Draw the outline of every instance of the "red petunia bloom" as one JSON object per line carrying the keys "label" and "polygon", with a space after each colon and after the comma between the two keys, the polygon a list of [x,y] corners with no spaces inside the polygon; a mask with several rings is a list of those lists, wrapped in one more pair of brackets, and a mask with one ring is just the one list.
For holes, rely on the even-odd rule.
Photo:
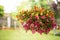
{"label": "red petunia bloom", "polygon": [[39,19],[39,16],[35,16],[36,19]]}
{"label": "red petunia bloom", "polygon": [[45,31],[42,30],[38,30],[36,31],[41,34]]}
{"label": "red petunia bloom", "polygon": [[54,21],[56,19],[53,17],[51,17],[51,20]]}
{"label": "red petunia bloom", "polygon": [[26,23],[24,26],[24,27],[26,31],[30,28],[29,27]]}
{"label": "red petunia bloom", "polygon": [[41,16],[42,20],[43,19],[47,18],[45,16]]}
{"label": "red petunia bloom", "polygon": [[34,30],[32,30],[33,35],[36,31]]}

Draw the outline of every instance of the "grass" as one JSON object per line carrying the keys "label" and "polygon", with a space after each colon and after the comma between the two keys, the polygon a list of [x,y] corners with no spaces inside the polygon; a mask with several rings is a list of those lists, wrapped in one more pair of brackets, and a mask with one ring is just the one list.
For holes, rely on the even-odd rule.
{"label": "grass", "polygon": [[48,35],[44,34],[40,35],[40,34],[36,32],[35,34],[32,34],[31,31],[29,31],[26,33],[27,32],[23,29],[19,29],[21,30],[0,30],[0,40],[60,40],[60,37],[59,36],[55,36],[53,33],[53,31],[51,31]]}

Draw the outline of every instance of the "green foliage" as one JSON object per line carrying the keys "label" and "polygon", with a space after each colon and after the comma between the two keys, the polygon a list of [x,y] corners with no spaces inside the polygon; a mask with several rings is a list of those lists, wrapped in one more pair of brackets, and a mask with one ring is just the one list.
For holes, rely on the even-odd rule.
{"label": "green foliage", "polygon": [[0,17],[4,16],[4,7],[0,5]]}

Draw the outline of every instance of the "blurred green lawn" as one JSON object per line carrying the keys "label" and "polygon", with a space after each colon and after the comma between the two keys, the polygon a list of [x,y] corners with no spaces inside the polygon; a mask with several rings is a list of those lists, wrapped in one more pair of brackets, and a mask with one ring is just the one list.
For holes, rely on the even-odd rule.
{"label": "blurred green lawn", "polygon": [[21,30],[0,30],[0,40],[60,40],[60,36],[56,36],[52,33],[54,32],[52,30],[48,35],[44,34],[40,35],[40,34],[36,32],[35,34],[32,34],[31,31],[29,31],[26,33],[27,32],[23,29],[19,29]]}

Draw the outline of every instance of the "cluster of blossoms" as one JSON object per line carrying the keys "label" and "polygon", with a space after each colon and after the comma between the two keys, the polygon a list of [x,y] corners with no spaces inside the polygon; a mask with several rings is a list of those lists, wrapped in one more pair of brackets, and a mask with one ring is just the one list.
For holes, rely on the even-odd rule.
{"label": "cluster of blossoms", "polygon": [[35,7],[30,10],[28,10],[24,11],[24,10],[20,12],[17,16],[18,21],[19,20],[22,20],[23,21],[22,24],[26,31],[31,30],[33,34],[34,33],[37,32],[41,34],[44,33],[48,34],[50,31],[51,30],[56,27],[55,17],[54,16],[54,12],[51,11],[51,10],[43,8],[41,8],[34,6]]}

